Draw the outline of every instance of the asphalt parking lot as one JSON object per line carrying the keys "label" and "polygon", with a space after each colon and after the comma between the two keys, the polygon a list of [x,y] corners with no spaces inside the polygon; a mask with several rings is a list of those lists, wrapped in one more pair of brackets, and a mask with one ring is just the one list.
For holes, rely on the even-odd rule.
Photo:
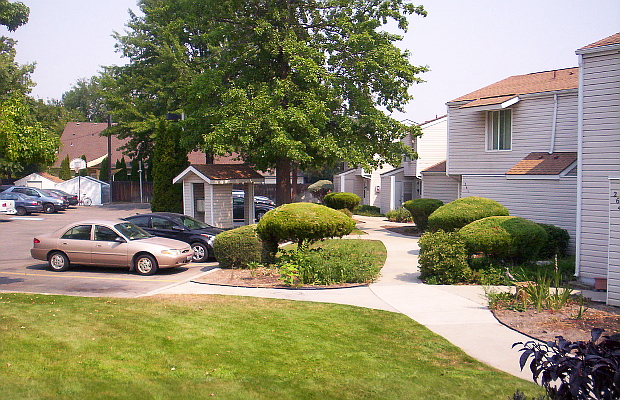
{"label": "asphalt parking lot", "polygon": [[191,263],[179,268],[162,270],[153,276],[141,276],[124,269],[100,267],[89,267],[75,266],[65,272],[53,272],[48,269],[46,262],[32,259],[30,253],[33,238],[37,235],[54,231],[69,223],[89,219],[116,219],[139,213],[150,212],[150,206],[146,204],[125,203],[100,206],[75,206],[63,212],[51,214],[40,213],[22,217],[7,215],[0,216],[0,292],[20,292],[90,296],[135,297],[157,291],[166,287],[190,280],[217,266],[216,262],[206,263]]}

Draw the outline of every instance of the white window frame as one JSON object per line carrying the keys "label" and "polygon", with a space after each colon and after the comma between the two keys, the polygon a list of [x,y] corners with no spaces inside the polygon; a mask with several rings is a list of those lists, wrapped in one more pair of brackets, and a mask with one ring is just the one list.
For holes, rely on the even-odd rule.
{"label": "white window frame", "polygon": [[[495,110],[486,112],[486,124],[485,122],[486,130],[486,151],[492,152],[503,151],[512,151],[513,127],[513,119],[512,110],[508,108],[509,109]],[[509,126],[510,132],[510,136],[508,146],[507,148],[496,148],[494,147],[493,126],[494,116],[496,115],[499,117],[501,113],[505,113],[508,112],[510,117],[510,122]]]}

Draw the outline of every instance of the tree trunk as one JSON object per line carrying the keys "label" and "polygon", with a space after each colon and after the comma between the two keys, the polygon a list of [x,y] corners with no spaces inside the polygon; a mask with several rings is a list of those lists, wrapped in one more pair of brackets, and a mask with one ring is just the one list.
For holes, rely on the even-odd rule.
{"label": "tree trunk", "polygon": [[278,206],[284,204],[291,203],[291,160],[284,158],[279,158],[276,163],[276,203]]}
{"label": "tree trunk", "polygon": [[298,183],[297,185],[298,177],[298,164],[296,163],[292,163],[291,182],[292,188],[291,192],[291,196],[293,201],[299,201],[298,197]]}

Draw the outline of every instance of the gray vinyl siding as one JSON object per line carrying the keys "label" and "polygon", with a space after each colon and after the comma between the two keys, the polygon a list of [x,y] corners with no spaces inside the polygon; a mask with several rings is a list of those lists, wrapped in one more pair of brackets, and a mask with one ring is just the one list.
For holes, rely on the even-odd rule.
{"label": "gray vinyl siding", "polygon": [[566,229],[571,237],[572,254],[574,250],[576,229],[576,222],[577,178],[549,179],[508,179],[504,176],[470,176],[462,176],[461,197],[476,196],[488,198],[498,202],[507,208],[512,216],[517,216],[541,223],[551,224]]}
{"label": "gray vinyl siding", "polygon": [[[419,178],[421,175],[421,171],[446,159],[447,143],[447,118],[443,118],[432,122],[427,125],[422,125],[423,135],[417,139],[417,149],[419,157],[417,160],[417,168],[415,173]],[[413,176],[406,171],[405,172],[405,176]]]}
{"label": "gray vinyl siding", "polygon": [[[610,304],[620,305],[620,272],[617,261],[618,255],[617,239],[614,246],[610,246],[610,235],[614,241],[618,232],[613,232],[617,227],[612,225],[610,231],[609,188],[609,177],[620,177],[620,53],[608,53],[583,54],[583,136],[582,171],[581,238],[579,259],[580,277],[585,278],[608,278],[608,300]],[[607,272],[609,260],[609,278]]]}
{"label": "gray vinyl siding", "polygon": [[[534,96],[522,96],[522,100],[510,107],[512,111],[512,143],[510,151],[486,151],[486,111],[478,111],[474,108],[459,109],[459,104],[449,104],[449,120],[448,175],[479,174],[502,174],[530,153],[551,150],[554,107],[554,94],[541,94]],[[573,91],[558,92],[558,101],[555,144],[553,150],[558,152],[577,151],[577,93]]]}
{"label": "gray vinyl siding", "polygon": [[444,174],[440,175],[436,173],[423,173],[422,182],[422,189],[421,198],[429,198],[441,200],[446,204],[455,200],[459,197],[459,191],[460,181],[458,176],[451,176],[449,177]]}

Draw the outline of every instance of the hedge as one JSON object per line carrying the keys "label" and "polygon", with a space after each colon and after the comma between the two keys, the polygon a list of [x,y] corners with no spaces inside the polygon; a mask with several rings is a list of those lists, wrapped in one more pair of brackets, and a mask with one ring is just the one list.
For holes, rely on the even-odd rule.
{"label": "hedge", "polygon": [[428,226],[428,218],[433,212],[444,204],[441,200],[434,199],[428,198],[420,198],[416,199],[410,200],[404,203],[403,207],[409,211],[417,228],[424,232]]}
{"label": "hedge", "polygon": [[508,216],[495,216],[485,218],[472,222],[458,231],[470,254],[481,253],[499,260],[510,260],[519,262],[533,260],[538,256],[538,252],[547,240],[547,232],[536,223],[520,217]]}
{"label": "hedge", "polygon": [[538,225],[542,227],[547,233],[547,241],[542,247],[539,254],[540,257],[546,259],[553,258],[556,254],[560,257],[565,257],[568,253],[568,248],[570,240],[570,236],[567,230],[553,225],[540,223]]}
{"label": "hedge", "polygon": [[249,263],[254,262],[261,262],[262,243],[256,232],[257,225],[253,224],[222,232],[216,235],[213,245],[214,254],[221,268],[247,268]]}
{"label": "hedge", "polygon": [[324,197],[323,201],[326,206],[337,210],[346,208],[353,212],[354,208],[361,202],[361,198],[357,195],[353,193],[340,192],[338,193],[330,193]]}
{"label": "hedge", "polygon": [[421,273],[420,278],[431,284],[451,284],[467,282],[471,279],[472,273],[467,261],[468,257],[466,246],[461,238],[457,233],[440,231],[434,232],[427,232],[422,235],[419,241],[420,251],[418,259],[419,268]]}
{"label": "hedge", "polygon": [[444,205],[436,209],[428,218],[428,228],[432,231],[442,230],[447,231],[455,231],[474,221],[491,216],[508,216],[509,212],[506,208],[496,201],[480,197],[465,197]]}

